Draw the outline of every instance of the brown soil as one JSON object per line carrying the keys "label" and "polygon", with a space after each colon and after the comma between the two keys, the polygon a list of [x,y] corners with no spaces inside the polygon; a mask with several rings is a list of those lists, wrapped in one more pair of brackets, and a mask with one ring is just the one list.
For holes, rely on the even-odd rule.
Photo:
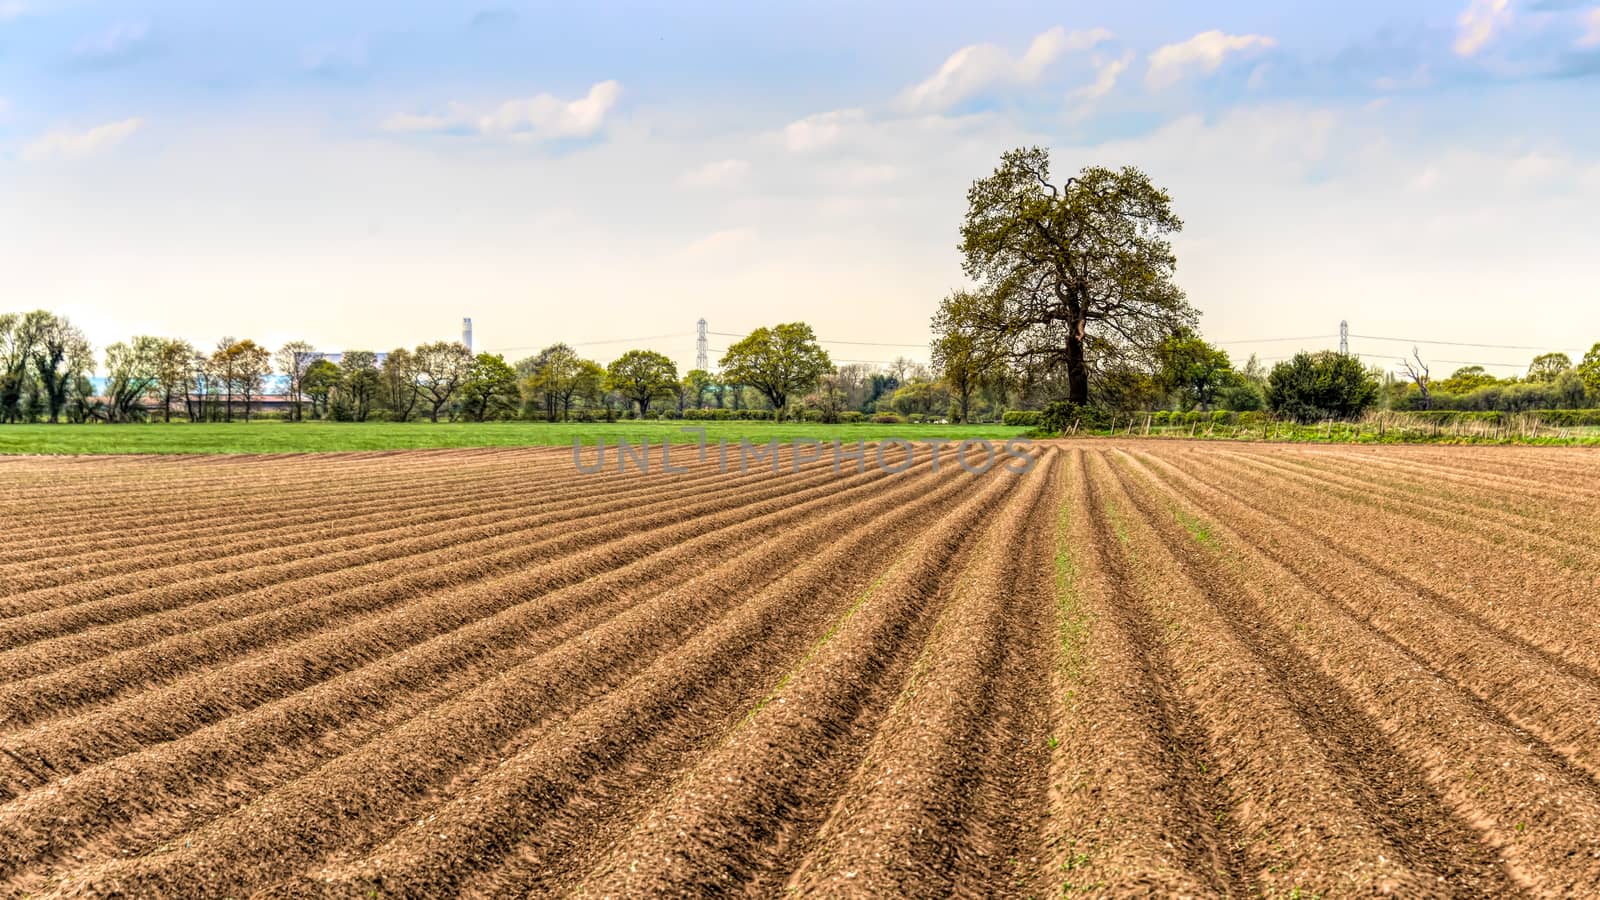
{"label": "brown soil", "polygon": [[1585,895],[1600,881],[1600,489],[1600,457],[1573,449],[1235,446],[1126,440],[1041,444],[1033,473],[937,471],[833,473],[828,462],[742,475],[697,462],[684,474],[577,476],[567,450],[471,450],[244,458],[0,459],[0,744],[0,895],[160,896],[855,895],[886,896],[1428,896]]}

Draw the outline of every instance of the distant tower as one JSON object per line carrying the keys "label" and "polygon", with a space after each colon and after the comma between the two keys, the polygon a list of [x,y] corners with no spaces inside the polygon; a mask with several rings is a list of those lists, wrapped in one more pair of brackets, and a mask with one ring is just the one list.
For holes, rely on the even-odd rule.
{"label": "distant tower", "polygon": [[462,321],[462,336],[461,341],[470,352],[473,348],[472,318],[464,317]]}
{"label": "distant tower", "polygon": [[1340,339],[1339,352],[1341,356],[1348,355],[1348,322],[1341,319],[1339,339]]}
{"label": "distant tower", "polygon": [[708,342],[707,321],[701,317],[697,322],[697,345],[696,368],[703,371],[709,371],[708,352]]}

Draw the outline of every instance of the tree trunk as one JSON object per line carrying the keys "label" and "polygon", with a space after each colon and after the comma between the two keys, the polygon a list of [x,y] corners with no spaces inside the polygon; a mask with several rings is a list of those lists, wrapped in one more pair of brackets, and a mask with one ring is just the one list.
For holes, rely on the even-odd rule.
{"label": "tree trunk", "polygon": [[1081,321],[1068,333],[1066,351],[1066,364],[1068,379],[1068,401],[1078,405],[1087,405],[1089,398],[1089,385],[1087,361],[1084,349],[1083,332],[1083,324]]}

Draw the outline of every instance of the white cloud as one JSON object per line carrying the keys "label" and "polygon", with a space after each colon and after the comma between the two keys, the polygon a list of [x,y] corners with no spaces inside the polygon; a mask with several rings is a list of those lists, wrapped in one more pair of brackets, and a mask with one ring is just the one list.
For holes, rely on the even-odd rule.
{"label": "white cloud", "polygon": [[1595,47],[1600,46],[1600,7],[1588,11],[1585,18],[1586,26],[1586,33],[1577,41],[1580,47]]}
{"label": "white cloud", "polygon": [[450,103],[442,114],[397,114],[384,121],[384,129],[395,132],[421,132],[464,131],[516,141],[538,141],[591,136],[599,130],[621,94],[621,85],[614,80],[594,84],[583,97],[568,102],[548,94],[505,101],[491,110],[479,110],[462,103]]}
{"label": "white cloud", "polygon": [[845,109],[816,114],[791,123],[784,128],[783,140],[790,151],[803,153],[814,151],[828,146],[838,141],[848,126],[858,124],[864,120],[864,112],[859,109]]}
{"label": "white cloud", "polygon": [[0,22],[5,22],[19,17],[27,11],[25,6],[19,2],[0,2]]}
{"label": "white cloud", "polygon": [[118,24],[103,32],[85,39],[76,46],[73,56],[79,61],[86,63],[100,63],[113,62],[124,59],[136,53],[150,38],[150,25],[145,22]]}
{"label": "white cloud", "polygon": [[747,161],[740,159],[726,159],[699,166],[682,174],[678,180],[679,184],[688,187],[724,187],[736,184],[742,180],[751,167]]}
{"label": "white cloud", "polygon": [[1070,99],[1085,101],[1094,101],[1107,95],[1114,87],[1121,73],[1126,70],[1133,60],[1133,54],[1129,52],[1120,58],[1095,62],[1096,79],[1089,84],[1074,90],[1068,95]]}
{"label": "white cloud", "polygon": [[937,72],[907,92],[903,102],[912,109],[934,111],[943,110],[991,88],[1035,83],[1052,63],[1065,53],[1090,48],[1112,38],[1112,33],[1102,28],[1069,32],[1063,28],[1056,27],[1037,35],[1020,57],[1014,57],[1003,48],[990,43],[965,46],[949,56]]}
{"label": "white cloud", "polygon": [[1184,42],[1163,46],[1150,54],[1146,83],[1150,88],[1159,89],[1171,86],[1196,71],[1207,73],[1215,72],[1229,54],[1255,49],[1271,48],[1277,44],[1273,38],[1261,35],[1229,35],[1217,30],[1210,30],[1196,35]]}
{"label": "white cloud", "polygon": [[86,157],[120,143],[139,130],[143,123],[141,118],[135,117],[98,126],[83,131],[55,130],[28,144],[22,151],[22,159],[36,161],[56,157],[72,159]]}
{"label": "white cloud", "polygon": [[1458,31],[1453,47],[1457,55],[1469,57],[1475,54],[1493,38],[1496,32],[1509,22],[1512,16],[1509,0],[1472,0],[1467,8],[1457,19]]}

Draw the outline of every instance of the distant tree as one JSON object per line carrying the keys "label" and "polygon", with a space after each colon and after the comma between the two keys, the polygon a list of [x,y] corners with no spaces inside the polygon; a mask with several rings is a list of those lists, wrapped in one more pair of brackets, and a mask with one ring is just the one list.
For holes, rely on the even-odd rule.
{"label": "distant tree", "polygon": [[1303,352],[1274,366],[1268,378],[1268,402],[1274,412],[1307,423],[1329,418],[1349,419],[1358,416],[1373,404],[1378,394],[1378,382],[1356,357],[1326,351],[1315,354]]}
{"label": "distant tree", "polygon": [[1064,369],[1066,399],[1073,404],[1089,404],[1091,374],[1126,356],[1147,356],[1165,335],[1194,322],[1195,315],[1174,280],[1176,263],[1168,237],[1183,228],[1167,194],[1138,169],[1089,167],[1059,184],[1051,183],[1049,151],[1036,147],[1008,151],[993,174],[974,183],[968,192],[968,209],[961,231],[965,271],[1004,303],[1003,340],[1012,359],[1027,366]]}
{"label": "distant tree", "polygon": [[1157,377],[1163,390],[1177,396],[1180,408],[1186,411],[1198,406],[1203,410],[1210,408],[1216,397],[1235,377],[1227,352],[1209,344],[1190,328],[1180,327],[1161,341],[1156,349],[1156,358],[1159,368]]}
{"label": "distant tree", "polygon": [[211,356],[197,349],[190,361],[190,379],[192,390],[186,411],[192,424],[216,419],[215,398],[217,385],[214,376],[216,366]]}
{"label": "distant tree", "polygon": [[316,359],[307,366],[301,377],[301,388],[305,396],[310,398],[313,418],[327,417],[330,409],[330,400],[335,391],[341,387],[344,380],[344,372],[341,367],[326,359]]}
{"label": "distant tree", "polygon": [[24,340],[31,349],[33,364],[50,423],[58,423],[77,376],[87,374],[93,366],[92,349],[80,330],[65,318],[42,309],[25,315],[21,325],[24,330]]}
{"label": "distant tree", "polygon": [[381,371],[384,402],[396,420],[402,422],[409,421],[413,415],[419,396],[417,361],[412,352],[405,348],[396,348],[387,354]]}
{"label": "distant tree", "polygon": [[564,420],[568,417],[572,403],[581,385],[581,378],[586,371],[583,360],[572,347],[564,343],[557,343],[544,348],[538,355],[519,364],[522,376],[520,387],[529,402],[541,404],[547,421]]}
{"label": "distant tree", "polygon": [[1257,354],[1252,353],[1243,368],[1239,370],[1239,374],[1246,380],[1253,382],[1264,390],[1267,383],[1268,375],[1267,369],[1261,362]]}
{"label": "distant tree", "polygon": [[108,420],[114,422],[133,421],[146,413],[142,402],[159,381],[162,352],[166,342],[156,337],[137,336],[128,344],[118,342],[108,347],[105,353],[105,363],[108,376],[106,398]]}
{"label": "distant tree", "polygon": [[1405,370],[1406,377],[1417,387],[1424,410],[1432,409],[1433,403],[1431,388],[1432,381],[1429,367],[1423,361],[1420,356],[1420,351],[1414,347],[1412,359],[1402,359],[1401,363]]}
{"label": "distant tree", "polygon": [[91,420],[111,421],[110,406],[102,399],[95,396],[93,384],[86,372],[79,372],[71,376],[63,408],[63,412],[69,422],[81,424]]}
{"label": "distant tree", "polygon": [[1577,371],[1587,390],[1589,397],[1596,402],[1600,404],[1600,343],[1596,343],[1585,355],[1577,367]]}
{"label": "distant tree", "polygon": [[376,354],[371,351],[353,350],[342,353],[339,367],[341,372],[340,387],[349,400],[350,416],[354,421],[362,422],[366,421],[382,387],[382,379],[376,364]]}
{"label": "distant tree", "polygon": [[813,389],[822,376],[831,372],[833,365],[827,353],[820,347],[810,326],[802,321],[759,328],[730,347],[719,362],[725,377],[733,382],[755,388],[772,404],[777,416],[781,417],[791,394],[802,394]]}
{"label": "distant tree", "polygon": [[1531,382],[1552,382],[1562,373],[1573,368],[1572,360],[1567,354],[1559,352],[1553,352],[1540,355],[1533,359],[1528,369],[1527,380]]}
{"label": "distant tree", "polygon": [[516,370],[499,354],[480,353],[476,356],[461,387],[463,411],[474,421],[482,422],[492,415],[497,417],[514,411],[518,394]]}
{"label": "distant tree", "polygon": [[823,423],[832,424],[839,422],[841,413],[847,409],[847,394],[841,385],[841,381],[838,375],[824,375],[819,379],[817,389],[802,400],[805,407],[819,413]]}
{"label": "distant tree", "polygon": [[304,395],[303,379],[307,368],[321,357],[312,345],[304,341],[291,341],[282,346],[275,355],[274,361],[279,371],[284,374],[286,381],[285,399],[289,402],[289,416],[292,421],[300,421],[302,417],[301,407]]}
{"label": "distant tree", "polygon": [[943,415],[949,410],[950,394],[943,384],[924,378],[912,378],[894,392],[890,404],[895,411],[902,414]]}
{"label": "distant tree", "polygon": [[33,351],[33,334],[24,324],[24,317],[14,313],[0,314],[0,423],[14,423],[23,421],[23,397],[31,381],[29,369]]}
{"label": "distant tree", "polygon": [[[589,408],[602,407],[607,391],[606,385],[608,374],[605,368],[595,361],[580,358],[572,394],[567,399],[568,404],[572,399],[580,400]],[[563,406],[562,415],[564,420],[570,417],[569,406]]]}
{"label": "distant tree", "polygon": [[1482,366],[1473,365],[1459,368],[1447,378],[1434,383],[1438,390],[1451,395],[1463,395],[1498,383],[1499,379],[1487,373]]}
{"label": "distant tree", "polygon": [[704,408],[706,394],[711,390],[714,380],[710,373],[701,369],[693,369],[684,375],[682,383],[683,395],[687,404],[697,409]]}
{"label": "distant tree", "polygon": [[213,385],[212,394],[220,393],[223,397],[222,420],[232,422],[234,394],[238,384],[239,361],[238,356],[238,341],[228,335],[219,340],[216,350],[209,356],[207,376]]}
{"label": "distant tree", "polygon": [[195,348],[186,341],[175,339],[162,339],[157,350],[155,364],[154,390],[160,396],[164,422],[170,423],[174,402],[182,402],[187,409],[191,392],[194,388],[194,369],[193,360],[196,353]]}
{"label": "distant tree", "polygon": [[264,391],[266,379],[271,373],[271,355],[267,349],[258,345],[253,340],[247,339],[235,345],[237,391],[244,405],[244,418],[247,423],[251,420],[254,403]]}
{"label": "distant tree", "polygon": [[636,404],[641,418],[647,414],[652,401],[674,397],[678,382],[676,367],[671,359],[657,352],[645,350],[629,350],[607,367],[607,385]]}
{"label": "distant tree", "polygon": [[419,346],[414,352],[416,375],[416,387],[422,398],[429,406],[430,419],[437,423],[441,411],[455,396],[465,381],[473,365],[473,355],[463,343],[440,341]]}
{"label": "distant tree", "polygon": [[959,405],[954,417],[961,422],[969,422],[973,394],[984,382],[992,370],[1002,364],[1005,305],[993,291],[956,291],[945,297],[933,319],[932,362]]}
{"label": "distant tree", "polygon": [[1234,377],[1217,392],[1216,399],[1217,405],[1223,409],[1238,412],[1263,410],[1267,406],[1264,386],[1241,373],[1234,373]]}

